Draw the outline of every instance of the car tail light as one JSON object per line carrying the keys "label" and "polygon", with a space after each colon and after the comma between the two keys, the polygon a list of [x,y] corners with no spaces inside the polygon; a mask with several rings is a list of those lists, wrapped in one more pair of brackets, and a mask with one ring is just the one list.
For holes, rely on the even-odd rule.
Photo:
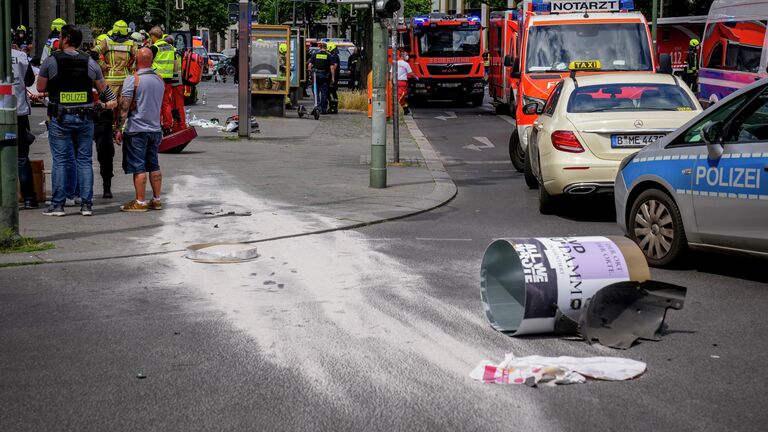
{"label": "car tail light", "polygon": [[570,131],[554,131],[551,136],[551,141],[554,148],[564,152],[577,153],[584,152],[584,149],[574,133]]}

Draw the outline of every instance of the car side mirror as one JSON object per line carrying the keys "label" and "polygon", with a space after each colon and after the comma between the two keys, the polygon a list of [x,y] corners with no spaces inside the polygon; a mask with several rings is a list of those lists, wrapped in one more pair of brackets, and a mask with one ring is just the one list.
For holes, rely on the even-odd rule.
{"label": "car side mirror", "polygon": [[543,106],[540,104],[536,102],[532,102],[523,106],[523,113],[526,115],[538,115],[542,113],[543,111]]}
{"label": "car side mirror", "polygon": [[723,137],[722,122],[713,122],[709,121],[703,126],[701,132],[703,141],[707,144],[708,158],[711,160],[719,160],[723,153]]}
{"label": "car side mirror", "polygon": [[672,60],[670,54],[659,54],[659,61],[658,72],[662,74],[672,74],[673,72]]}

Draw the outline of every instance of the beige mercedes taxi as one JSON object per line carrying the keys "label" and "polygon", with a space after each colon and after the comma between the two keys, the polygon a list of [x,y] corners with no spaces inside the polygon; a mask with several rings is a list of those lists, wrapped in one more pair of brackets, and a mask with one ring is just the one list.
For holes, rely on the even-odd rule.
{"label": "beige mercedes taxi", "polygon": [[[681,79],[671,75],[651,73],[582,74],[572,69],[572,74],[558,83],[544,106],[533,103],[526,105],[523,109],[539,115],[531,130],[524,172],[527,186],[539,189],[540,212],[547,214],[556,211],[559,198],[563,195],[582,196],[613,193],[614,181],[622,159],[675,130],[700,113],[702,109],[694,95]],[[599,68],[599,61],[587,62],[594,70]]]}

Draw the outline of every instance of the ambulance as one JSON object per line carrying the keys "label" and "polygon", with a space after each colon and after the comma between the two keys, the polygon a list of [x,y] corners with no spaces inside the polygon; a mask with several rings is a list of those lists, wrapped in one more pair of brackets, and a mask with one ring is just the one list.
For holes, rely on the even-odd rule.
{"label": "ambulance", "polygon": [[599,62],[602,66],[600,73],[641,72],[655,73],[657,66],[647,22],[641,13],[633,12],[634,0],[579,1],[575,0],[524,0],[516,14],[508,14],[506,19],[518,18],[517,35],[511,30],[511,38],[518,38],[515,50],[505,50],[502,63],[509,69],[511,97],[510,106],[514,107],[514,114],[517,124],[509,140],[509,152],[511,161],[518,171],[523,171],[529,135],[534,122],[538,116],[523,113],[522,107],[533,102],[543,107],[553,89],[562,78],[569,74],[569,65],[573,62]]}
{"label": "ambulance", "polygon": [[419,79],[410,84],[411,101],[428,99],[453,100],[461,103],[470,102],[474,107],[482,104],[485,93],[483,47],[481,34],[482,26],[478,17],[461,15],[448,15],[441,13],[432,13],[427,16],[413,18],[402,36],[405,50],[409,55],[409,63],[413,72]]}
{"label": "ambulance", "polygon": [[515,116],[515,94],[517,80],[512,78],[510,67],[504,65],[504,57],[516,58],[519,21],[519,14],[517,10],[494,11],[489,16],[488,39],[489,65],[488,82],[488,93],[496,110],[497,114],[504,114],[508,112]]}

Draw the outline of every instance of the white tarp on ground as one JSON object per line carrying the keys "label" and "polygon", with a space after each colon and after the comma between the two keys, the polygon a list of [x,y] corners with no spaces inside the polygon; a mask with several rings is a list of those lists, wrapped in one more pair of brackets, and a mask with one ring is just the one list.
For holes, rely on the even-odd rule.
{"label": "white tarp on ground", "polygon": [[551,385],[574,384],[586,382],[587,378],[611,381],[619,381],[633,379],[646,371],[646,363],[629,359],[614,357],[548,357],[538,356],[516,357],[511,353],[507,353],[503,361],[496,365],[486,360],[481,361],[478,365],[469,375],[473,379],[487,383],[506,384],[524,384],[532,386],[542,383]]}

